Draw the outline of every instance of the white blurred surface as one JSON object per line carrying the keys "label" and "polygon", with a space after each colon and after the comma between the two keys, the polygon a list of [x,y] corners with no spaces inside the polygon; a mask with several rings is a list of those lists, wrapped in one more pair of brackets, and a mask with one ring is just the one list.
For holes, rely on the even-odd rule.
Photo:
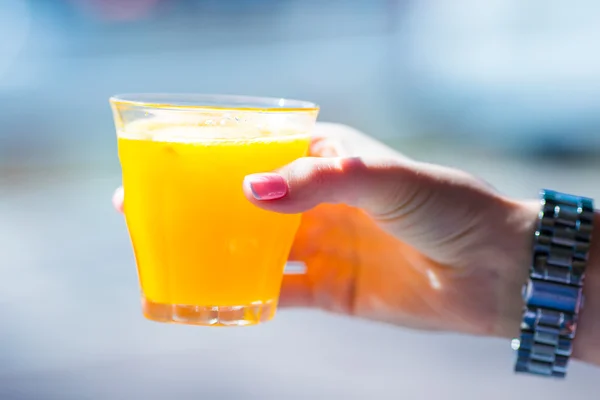
{"label": "white blurred surface", "polygon": [[[110,195],[120,179],[115,169],[75,170],[49,171],[28,179],[14,177],[0,185],[0,240],[2,251],[0,290],[0,399],[195,399],[279,399],[283,398],[316,399],[352,398],[375,399],[423,399],[446,398],[469,399],[595,399],[600,391],[600,369],[574,362],[565,383],[512,375],[513,357],[509,341],[411,331],[309,311],[281,311],[272,323],[245,329],[218,329],[156,324],[143,319],[139,307],[137,278],[124,222],[111,208]],[[599,165],[591,162],[571,165],[536,164],[517,158],[504,158],[485,151],[465,150],[460,160],[453,156],[457,149],[434,147],[403,147],[406,153],[421,159],[455,165],[479,174],[504,191],[515,196],[533,196],[542,185],[600,198]]]}

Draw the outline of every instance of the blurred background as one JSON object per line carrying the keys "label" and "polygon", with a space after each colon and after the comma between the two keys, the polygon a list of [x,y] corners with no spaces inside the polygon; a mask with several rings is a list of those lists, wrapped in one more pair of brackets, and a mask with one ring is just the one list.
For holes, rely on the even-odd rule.
{"label": "blurred background", "polygon": [[273,323],[251,329],[218,330],[156,324],[141,319],[133,257],[123,220],[111,209],[110,196],[121,180],[108,96],[125,92],[191,92],[260,95],[311,100],[322,105],[321,119],[349,124],[387,142],[415,158],[460,167],[484,177],[501,190],[513,196],[533,197],[542,186],[600,198],[600,102],[599,1],[423,0],[280,0],[1,0],[0,7],[0,319],[0,399],[165,399],[398,398],[523,399],[596,398],[600,390],[600,369],[573,362],[568,381],[560,383],[512,375],[513,354],[507,341],[415,332],[351,320],[314,311],[282,311]]}

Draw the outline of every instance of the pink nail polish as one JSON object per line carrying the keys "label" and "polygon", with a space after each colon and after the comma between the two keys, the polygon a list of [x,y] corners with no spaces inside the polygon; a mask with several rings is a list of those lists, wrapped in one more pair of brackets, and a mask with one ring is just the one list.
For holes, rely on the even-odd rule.
{"label": "pink nail polish", "polygon": [[283,198],[288,192],[287,184],[282,176],[274,173],[263,173],[259,174],[246,175],[245,182],[251,190],[253,196],[258,200],[273,200]]}

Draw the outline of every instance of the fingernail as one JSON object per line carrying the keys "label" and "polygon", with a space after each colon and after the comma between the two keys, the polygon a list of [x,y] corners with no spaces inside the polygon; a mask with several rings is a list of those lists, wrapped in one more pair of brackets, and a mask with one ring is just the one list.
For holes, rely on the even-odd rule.
{"label": "fingernail", "polygon": [[119,211],[121,212],[123,211],[124,193],[123,189],[124,188],[120,187],[114,192],[112,199],[113,206]]}
{"label": "fingernail", "polygon": [[273,200],[283,198],[287,193],[287,184],[282,176],[274,173],[262,173],[260,174],[253,174],[245,177],[245,183],[250,189],[254,198],[258,200]]}

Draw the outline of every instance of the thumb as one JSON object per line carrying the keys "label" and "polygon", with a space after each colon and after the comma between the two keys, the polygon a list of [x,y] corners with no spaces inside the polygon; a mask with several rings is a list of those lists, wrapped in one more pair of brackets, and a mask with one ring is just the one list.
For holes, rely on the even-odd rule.
{"label": "thumb", "polygon": [[299,213],[309,210],[321,203],[342,203],[361,208],[375,216],[383,218],[402,209],[406,212],[411,212],[406,208],[415,202],[415,196],[425,195],[425,188],[416,163],[409,161],[385,160],[378,159],[370,160],[358,157],[344,158],[314,158],[309,157],[299,159],[273,173],[265,173],[249,175],[244,179],[244,192],[250,201],[261,208],[283,213]]}
{"label": "thumb", "polygon": [[253,174],[244,179],[244,193],[252,203],[263,209],[284,213],[299,213],[309,210],[321,203],[342,203],[363,209],[385,230],[436,260],[448,261],[452,257],[458,255],[474,241],[485,239],[476,228],[485,220],[488,226],[500,227],[511,222],[504,211],[511,206],[484,182],[463,171],[445,167],[403,159],[355,158],[301,158],[273,173]]}

